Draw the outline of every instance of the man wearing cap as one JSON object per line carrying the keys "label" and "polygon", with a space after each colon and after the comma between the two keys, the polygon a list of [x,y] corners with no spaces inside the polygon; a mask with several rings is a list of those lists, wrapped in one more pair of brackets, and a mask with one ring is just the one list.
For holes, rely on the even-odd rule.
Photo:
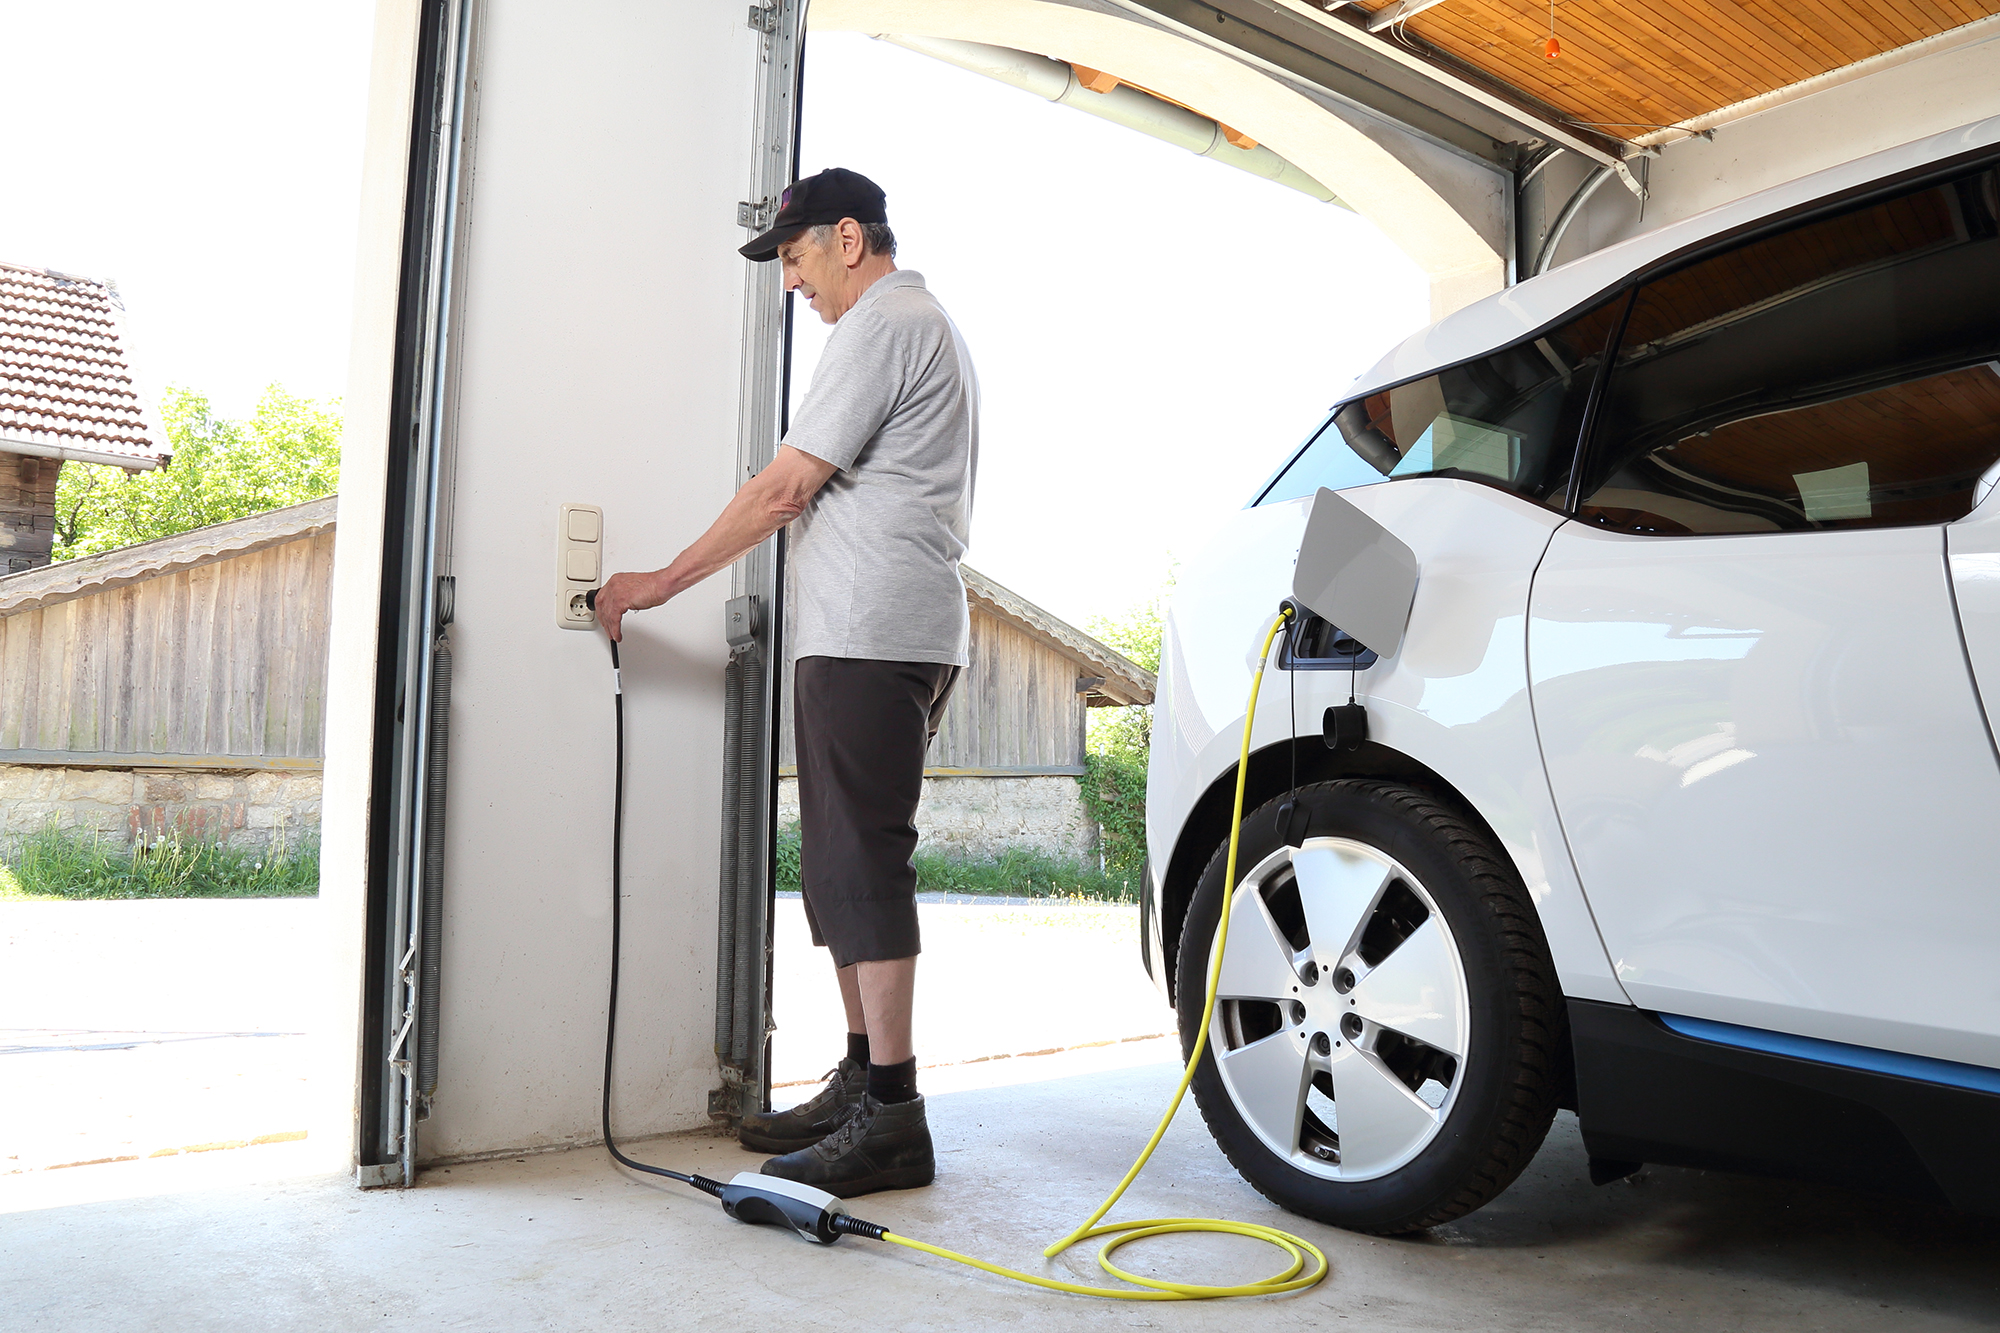
{"label": "man wearing cap", "polygon": [[958,566],[968,538],[978,450],[978,387],[967,348],[919,273],[896,268],[883,191],[864,176],[836,167],[799,181],[785,192],[772,228],[740,248],[753,262],[782,261],[785,289],[803,295],[824,322],[835,325],[804,400],[771,464],[740,489],[708,531],[661,571],[615,574],[597,595],[596,614],[614,640],[626,611],[656,606],[729,565],[789,523],[790,645],[796,660],[793,700],[801,816],[804,906],[814,942],[831,952],[848,1021],[848,1048],[817,1097],[790,1111],[747,1115],[739,1135],[746,1148],[778,1153],[762,1170],[846,1197],[931,1183],[935,1161],[910,1037],[918,932],[912,857],[925,754],[967,655],[968,613]]}

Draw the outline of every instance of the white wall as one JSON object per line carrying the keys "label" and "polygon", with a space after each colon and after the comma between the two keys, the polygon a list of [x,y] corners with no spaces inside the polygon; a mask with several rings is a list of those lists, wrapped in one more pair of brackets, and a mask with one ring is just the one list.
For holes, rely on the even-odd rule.
{"label": "white wall", "polygon": [[[685,0],[488,0],[480,38],[476,167],[467,253],[454,534],[457,604],[439,1094],[419,1142],[427,1159],[595,1137],[608,955],[612,718],[608,654],[602,635],[560,630],[553,624],[554,520],[561,501],[603,505],[609,568],[657,568],[710,522],[732,491],[744,272],[733,208],[747,183],[757,42],[739,6]],[[721,767],[724,578],[628,623],[623,676],[629,727],[626,980],[621,1012],[620,1133],[634,1135],[706,1124],[706,1093],[716,1082],[712,1037]]]}

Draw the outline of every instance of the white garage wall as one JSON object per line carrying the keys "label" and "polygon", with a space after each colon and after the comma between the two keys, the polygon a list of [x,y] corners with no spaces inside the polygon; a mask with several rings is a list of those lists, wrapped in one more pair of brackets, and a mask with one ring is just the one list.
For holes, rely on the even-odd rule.
{"label": "white garage wall", "polygon": [[[426,1160],[595,1138],[609,947],[609,850],[613,747],[610,661],[602,634],[560,630],[553,621],[554,519],[563,501],[603,505],[608,569],[659,567],[708,523],[733,489],[744,274],[734,202],[745,197],[758,43],[738,6],[683,0],[487,0],[479,16],[472,191],[459,272],[463,304],[452,537],[456,605],[439,1092],[419,1140]],[[623,676],[629,728],[626,948],[618,1103],[621,1136],[704,1125],[707,1091],[717,1083],[712,1036],[721,771],[724,576],[628,623]],[[336,720],[362,732],[374,579],[363,525],[342,523],[347,598],[335,622],[358,636],[335,648]],[[358,921],[367,778],[360,740],[329,768],[328,873],[345,930]],[[386,418],[388,346],[357,333],[356,397],[375,414],[352,416],[343,517],[380,511],[381,424]],[[400,179],[408,129],[372,136],[370,178]],[[408,76],[407,43],[388,54],[378,105]],[[363,269],[363,319],[387,258],[393,299],[393,253]],[[413,31],[407,4],[389,0],[384,27]],[[363,233],[388,231],[379,198]]]}

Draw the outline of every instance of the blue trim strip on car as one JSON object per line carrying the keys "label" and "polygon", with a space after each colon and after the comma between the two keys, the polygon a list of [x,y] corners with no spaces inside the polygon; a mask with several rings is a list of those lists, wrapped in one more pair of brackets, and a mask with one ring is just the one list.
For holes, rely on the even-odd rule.
{"label": "blue trim strip on car", "polygon": [[1680,1034],[1710,1042],[1938,1084],[2000,1094],[2000,1069],[1759,1029],[1703,1019],[1660,1013],[1658,1017],[1667,1028]]}

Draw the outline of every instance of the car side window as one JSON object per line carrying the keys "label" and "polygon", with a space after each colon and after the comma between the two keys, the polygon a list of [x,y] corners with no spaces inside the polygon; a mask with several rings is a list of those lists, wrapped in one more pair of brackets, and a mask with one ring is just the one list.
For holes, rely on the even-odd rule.
{"label": "car side window", "polygon": [[1650,534],[1707,534],[1935,524],[1961,517],[1975,504],[1977,482],[2000,457],[2000,178],[1991,169],[1813,222],[1715,256],[1642,286],[1636,294],[1595,425],[1580,493],[1579,518],[1613,530]]}
{"label": "car side window", "polygon": [[1265,504],[1312,495],[1322,486],[1337,490],[1386,480],[1424,476],[1464,478],[1500,487],[1557,507],[1566,499],[1584,407],[1625,296],[1621,295],[1537,337],[1451,369],[1353,400],[1337,408],[1316,436],[1258,500]]}

